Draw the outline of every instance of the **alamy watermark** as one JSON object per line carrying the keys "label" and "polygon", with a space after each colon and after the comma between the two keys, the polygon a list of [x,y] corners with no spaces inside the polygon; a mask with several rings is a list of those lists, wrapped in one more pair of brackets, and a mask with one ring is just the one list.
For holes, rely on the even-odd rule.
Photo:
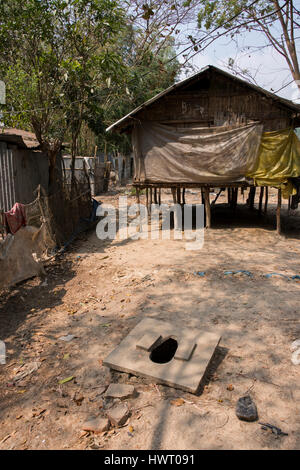
{"label": "alamy watermark", "polygon": [[116,239],[120,240],[124,240],[129,238],[133,240],[142,239],[161,240],[186,240],[185,248],[188,250],[199,250],[203,248],[204,240],[204,206],[201,204],[197,205],[183,204],[185,205],[175,204],[171,205],[165,204],[152,204],[150,213],[149,215],[147,207],[143,204],[138,204],[128,205],[128,201],[126,196],[120,196],[118,209],[112,205],[106,204],[98,206],[97,212],[97,216],[102,217],[98,223],[96,229],[97,237],[102,240],[108,239],[112,240]]}
{"label": "alamy watermark", "polygon": [[0,104],[6,104],[6,86],[4,82],[0,80]]}

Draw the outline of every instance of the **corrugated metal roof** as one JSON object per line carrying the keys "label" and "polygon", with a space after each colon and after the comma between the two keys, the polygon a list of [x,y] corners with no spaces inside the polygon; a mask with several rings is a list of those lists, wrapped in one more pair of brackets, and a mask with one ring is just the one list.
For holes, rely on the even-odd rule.
{"label": "corrugated metal roof", "polygon": [[295,112],[300,113],[300,106],[296,104],[289,100],[280,97],[275,94],[231,74],[223,70],[211,65],[207,65],[198,72],[187,78],[181,81],[174,84],[166,89],[136,108],[128,114],[119,120],[114,123],[106,129],[107,132],[117,128],[123,128],[130,119],[140,111],[145,108],[152,104],[173,90],[181,87],[198,78],[202,74],[207,71],[210,70],[220,73],[228,77],[233,80],[237,81],[274,100],[279,102],[279,103]]}
{"label": "corrugated metal roof", "polygon": [[14,144],[21,148],[35,149],[39,148],[40,145],[34,133],[15,128],[4,128],[0,130],[0,141],[3,141]]}

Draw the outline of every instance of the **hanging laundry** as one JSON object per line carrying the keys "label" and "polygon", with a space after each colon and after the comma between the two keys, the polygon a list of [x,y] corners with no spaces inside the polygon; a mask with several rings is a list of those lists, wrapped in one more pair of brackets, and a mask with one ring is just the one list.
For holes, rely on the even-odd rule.
{"label": "hanging laundry", "polygon": [[7,231],[13,234],[15,234],[22,226],[26,226],[26,220],[25,207],[23,204],[19,203],[15,203],[15,204],[12,209],[4,214],[5,218],[6,225]]}

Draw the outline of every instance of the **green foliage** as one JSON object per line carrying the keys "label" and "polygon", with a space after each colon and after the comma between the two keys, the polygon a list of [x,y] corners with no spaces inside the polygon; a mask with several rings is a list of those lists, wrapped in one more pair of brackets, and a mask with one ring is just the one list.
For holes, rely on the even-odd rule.
{"label": "green foliage", "polygon": [[117,75],[121,58],[111,47],[124,23],[124,14],[115,0],[11,0],[0,4],[0,78],[5,81],[7,88],[7,104],[4,108],[4,121],[6,125],[19,125],[26,128],[30,126],[35,130],[40,141],[48,144],[54,141],[61,141],[67,133],[79,128],[86,108],[86,103],[103,84],[108,77]]}
{"label": "green foliage", "polygon": [[176,60],[169,60],[176,55],[172,39],[166,41],[164,47],[157,53],[157,44],[153,44],[153,47],[143,51],[140,45],[142,44],[140,32],[129,26],[120,33],[118,38],[117,47],[121,55],[124,66],[123,72],[118,81],[114,81],[114,87],[103,91],[96,101],[90,102],[90,111],[88,121],[91,128],[98,136],[98,145],[103,151],[105,147],[109,151],[118,151],[128,154],[131,150],[131,144],[127,135],[124,134],[106,133],[105,130],[108,126],[122,117],[144,102],[151,98],[169,86],[173,84],[180,70],[180,63]]}
{"label": "green foliage", "polygon": [[250,29],[253,25],[252,21],[255,15],[259,18],[264,16],[274,11],[274,21],[275,17],[274,3],[267,0],[261,0],[252,5],[254,0],[216,0],[212,1],[208,0],[200,0],[199,3],[198,24],[199,28],[203,27],[207,30],[218,27],[224,27],[225,29],[229,29],[236,25],[238,25],[247,22]]}
{"label": "green foliage", "polygon": [[[127,137],[106,133],[105,128],[140,104],[174,83],[180,68],[178,61],[169,61],[175,54],[174,43],[171,37],[166,37],[155,27],[151,30],[151,42],[144,41],[146,32],[129,22],[119,0],[11,0],[0,3],[0,77],[7,85],[7,104],[1,108],[5,125],[34,130],[43,148],[53,151],[64,140],[71,140],[73,153],[78,150],[78,142],[83,122],[87,123],[97,136],[100,149],[129,152],[130,144]],[[144,4],[142,20],[148,21],[156,11],[155,6]]]}

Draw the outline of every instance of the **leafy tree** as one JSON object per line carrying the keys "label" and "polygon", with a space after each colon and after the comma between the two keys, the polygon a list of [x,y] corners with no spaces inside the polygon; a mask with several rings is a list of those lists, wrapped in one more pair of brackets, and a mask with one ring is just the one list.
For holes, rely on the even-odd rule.
{"label": "leafy tree", "polygon": [[179,61],[173,59],[176,54],[174,40],[171,36],[167,40],[163,39],[163,46],[160,47],[161,38],[157,38],[150,46],[142,40],[142,31],[129,22],[119,35],[117,42],[117,47],[122,59],[124,67],[122,76],[116,80],[112,79],[109,87],[94,101],[90,102],[89,125],[98,136],[98,144],[101,149],[115,152],[119,151],[126,154],[130,152],[131,145],[127,136],[112,133],[108,134],[105,131],[106,127],[122,117],[139,105],[174,83],[181,69]]}
{"label": "leafy tree", "polygon": [[0,77],[7,85],[7,103],[3,111],[5,125],[17,125],[33,129],[42,148],[47,153],[49,160],[49,183],[51,192],[57,185],[56,159],[64,138],[70,134],[72,141],[72,154],[75,158],[78,137],[89,101],[94,100],[105,81],[119,74],[121,63],[119,54],[112,46],[115,42],[120,30],[124,25],[124,13],[116,0],[10,0],[0,4]]}
{"label": "leafy tree", "polygon": [[[296,6],[296,2],[291,0],[199,0],[198,25],[202,34],[197,42],[197,46],[201,52],[213,42],[225,35],[233,39],[246,32],[259,32],[264,34],[268,44],[272,46],[286,61],[291,73],[299,88],[300,88],[300,73],[296,42],[295,31],[300,28],[300,11]],[[231,65],[233,68],[234,64],[231,60]]]}

